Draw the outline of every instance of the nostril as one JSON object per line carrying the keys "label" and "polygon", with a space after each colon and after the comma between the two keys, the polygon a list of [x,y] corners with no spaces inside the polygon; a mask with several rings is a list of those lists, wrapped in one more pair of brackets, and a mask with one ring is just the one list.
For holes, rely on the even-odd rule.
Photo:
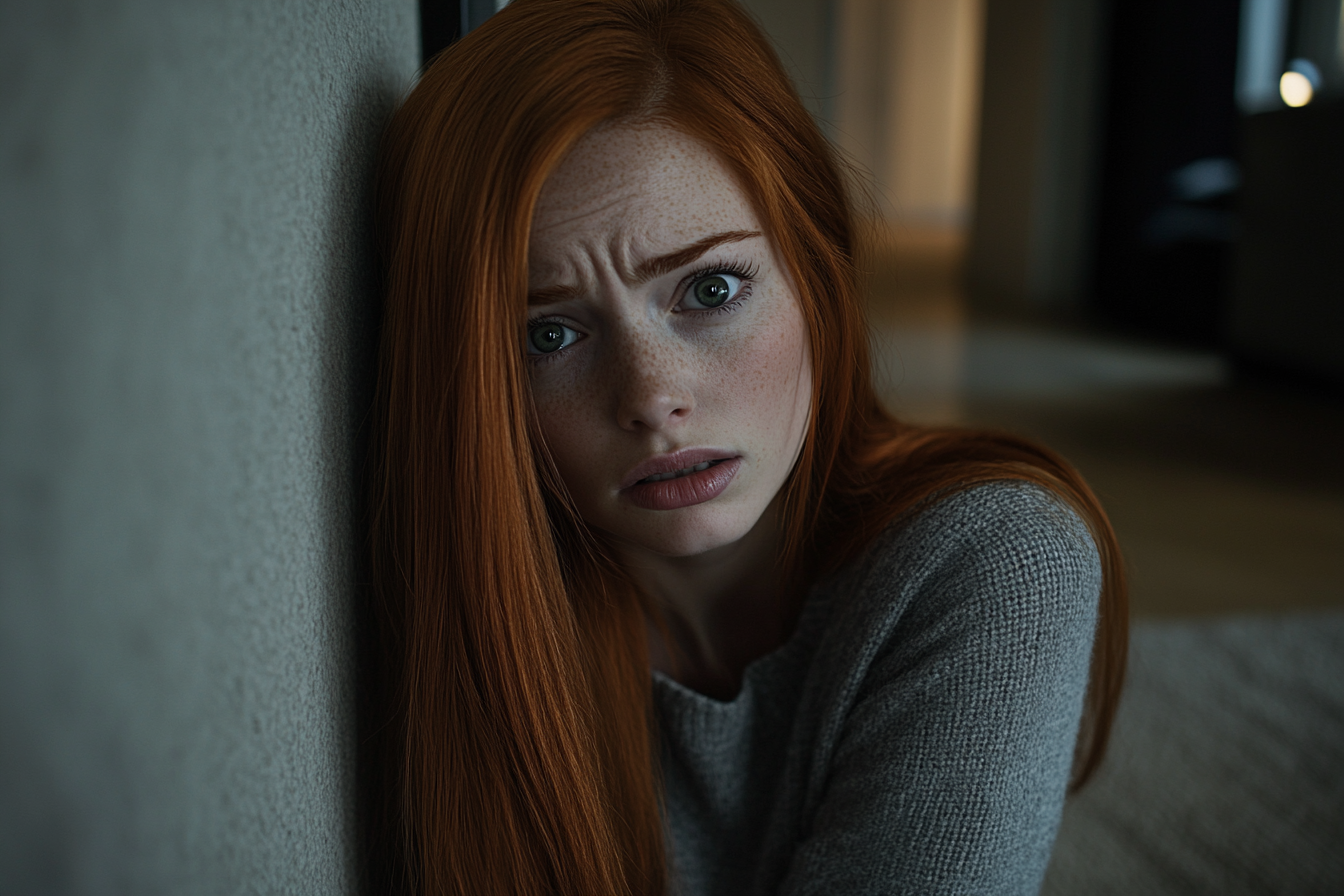
{"label": "nostril", "polygon": [[618,412],[619,421],[623,428],[632,429],[642,427],[657,431],[672,423],[683,421],[693,412],[693,403],[686,394],[676,394],[675,390],[663,388],[651,390],[629,390],[623,394]]}

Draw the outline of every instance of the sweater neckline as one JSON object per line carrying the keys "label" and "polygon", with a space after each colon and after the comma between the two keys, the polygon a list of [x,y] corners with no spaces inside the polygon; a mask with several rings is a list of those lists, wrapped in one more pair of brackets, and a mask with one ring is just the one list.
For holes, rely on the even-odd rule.
{"label": "sweater neckline", "polygon": [[820,582],[819,583],[811,588],[800,612],[793,632],[781,645],[749,662],[744,668],[740,688],[730,700],[723,700],[704,694],[679,682],[659,670],[651,670],[654,682],[684,701],[693,701],[707,707],[719,708],[725,711],[750,703],[752,693],[759,688],[753,686],[755,681],[769,681],[768,670],[782,663],[787,664],[795,655],[809,647],[825,614],[826,602]]}

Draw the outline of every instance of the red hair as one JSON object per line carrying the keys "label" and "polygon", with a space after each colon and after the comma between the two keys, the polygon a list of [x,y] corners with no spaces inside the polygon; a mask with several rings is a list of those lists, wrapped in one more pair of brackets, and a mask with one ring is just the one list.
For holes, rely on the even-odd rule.
{"label": "red hair", "polygon": [[806,581],[858,554],[888,523],[930,497],[986,480],[1017,479],[1042,483],[1076,508],[1091,528],[1102,557],[1105,585],[1074,784],[1086,779],[1101,758],[1123,675],[1127,616],[1119,554],[1106,516],[1076,471],[1048,450],[1009,436],[903,425],[884,412],[871,386],[864,304],[855,260],[852,209],[836,154],[801,105],[765,36],[732,0],[517,0],[434,60],[388,126],[378,180],[378,231],[385,298],[370,457],[372,564],[388,720],[381,728],[388,813],[374,824],[388,839],[404,886],[421,893],[652,893],[667,889],[643,599],[572,511],[535,427],[521,345],[526,306],[528,232],[541,184],[578,138],[599,123],[626,119],[667,124],[711,146],[738,176],[793,278],[810,335],[814,385],[811,424],[785,496],[787,559]]}

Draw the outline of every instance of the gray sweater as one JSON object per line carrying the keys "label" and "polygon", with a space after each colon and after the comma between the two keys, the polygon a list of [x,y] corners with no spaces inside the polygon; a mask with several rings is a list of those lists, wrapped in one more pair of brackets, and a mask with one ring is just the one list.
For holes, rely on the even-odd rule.
{"label": "gray sweater", "polygon": [[794,635],[780,648],[747,666],[741,692],[729,703],[705,697],[655,672],[674,892],[685,894],[1034,894],[1039,890],[1059,821],[1086,687],[1101,576],[1096,547],[1078,517],[1041,488],[1019,483],[992,483],[958,493],[888,529],[861,559],[811,589]]}

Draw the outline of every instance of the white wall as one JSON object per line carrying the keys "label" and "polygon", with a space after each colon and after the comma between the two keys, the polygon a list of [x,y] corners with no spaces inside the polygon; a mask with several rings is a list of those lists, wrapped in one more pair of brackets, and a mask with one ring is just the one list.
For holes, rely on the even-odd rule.
{"label": "white wall", "polygon": [[0,468],[0,891],[18,894],[351,893],[356,887],[352,617],[357,537],[352,527],[355,434],[366,396],[373,315],[367,221],[371,152],[385,115],[419,62],[415,3],[401,0],[336,5],[322,0],[120,0],[43,0],[0,6]]}

